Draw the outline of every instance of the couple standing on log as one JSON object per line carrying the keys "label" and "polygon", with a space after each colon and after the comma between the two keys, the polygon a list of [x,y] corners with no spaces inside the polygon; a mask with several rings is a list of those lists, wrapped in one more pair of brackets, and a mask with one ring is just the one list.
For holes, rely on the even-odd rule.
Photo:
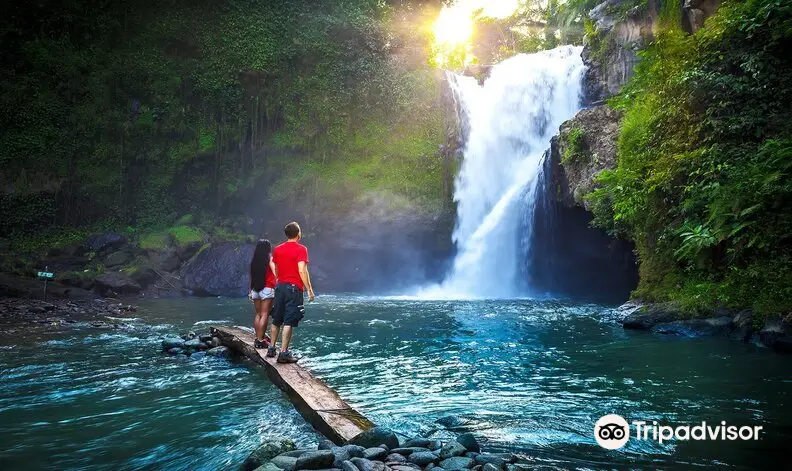
{"label": "couple standing on log", "polygon": [[[295,221],[285,225],[285,233],[287,240],[273,249],[271,243],[264,239],[258,241],[250,265],[250,285],[249,298],[253,301],[256,312],[254,327],[256,338],[254,347],[258,349],[267,348],[267,357],[271,358],[277,355],[276,345],[279,335],[282,335],[281,351],[277,358],[278,363],[296,363],[298,359],[289,348],[294,329],[304,316],[304,292],[307,288],[309,301],[313,301],[315,297],[307,267],[309,261],[307,248],[299,243],[301,239],[301,228]],[[266,336],[266,327],[271,313],[272,320],[269,340]]]}

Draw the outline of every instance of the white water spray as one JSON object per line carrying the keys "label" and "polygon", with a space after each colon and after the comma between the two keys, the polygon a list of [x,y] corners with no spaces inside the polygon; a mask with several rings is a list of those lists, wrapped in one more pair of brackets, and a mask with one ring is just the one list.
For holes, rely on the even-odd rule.
{"label": "white water spray", "polygon": [[536,184],[542,164],[542,158],[552,136],[558,132],[559,126],[579,109],[582,77],[584,66],[580,57],[581,47],[563,46],[552,50],[513,57],[493,67],[490,76],[481,87],[473,77],[448,74],[450,84],[466,115],[470,131],[464,152],[464,162],[457,178],[454,198],[457,203],[457,225],[452,236],[458,250],[451,273],[441,285],[425,289],[420,295],[427,297],[466,298],[499,298],[520,296],[526,294],[519,279],[520,267],[530,251],[531,233],[520,233],[520,221],[532,218],[536,202]]}

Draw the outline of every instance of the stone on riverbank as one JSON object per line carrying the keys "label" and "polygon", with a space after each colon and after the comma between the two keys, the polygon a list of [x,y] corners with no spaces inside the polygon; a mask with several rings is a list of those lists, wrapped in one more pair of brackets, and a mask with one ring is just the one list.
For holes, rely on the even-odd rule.
{"label": "stone on riverbank", "polygon": [[281,471],[281,469],[271,462],[268,462],[255,469],[255,471]]}
{"label": "stone on riverbank", "polygon": [[487,453],[483,453],[476,456],[474,460],[477,464],[482,465],[491,464],[500,469],[504,468],[508,464],[510,463],[510,459],[506,459],[504,456],[495,454]]}
{"label": "stone on riverbank", "polygon": [[295,449],[295,445],[293,441],[286,439],[273,439],[264,442],[255,450],[250,454],[241,467],[242,471],[252,471],[261,466],[266,462],[281,454]]}
{"label": "stone on riverbank", "polygon": [[391,450],[392,453],[396,453],[400,454],[404,456],[408,456],[414,453],[418,452],[422,452],[431,451],[427,448],[421,447],[402,447]]}
{"label": "stone on riverbank", "polygon": [[459,443],[453,441],[444,445],[440,450],[439,455],[440,459],[445,459],[464,455],[467,450],[464,446]]}
{"label": "stone on riverbank", "polygon": [[359,471],[359,470],[351,461],[347,460],[346,460],[341,463],[341,467],[342,471]]}
{"label": "stone on riverbank", "polygon": [[385,465],[381,462],[368,460],[364,458],[352,458],[350,461],[361,471],[385,471]]}
{"label": "stone on riverbank", "polygon": [[389,429],[382,427],[374,427],[361,433],[348,442],[348,444],[358,445],[367,448],[376,447],[383,444],[387,446],[390,449],[399,448],[399,442],[397,436]]}
{"label": "stone on riverbank", "polygon": [[285,471],[294,471],[296,464],[298,458],[296,457],[282,455],[278,455],[270,461],[279,468]]}
{"label": "stone on riverbank", "polygon": [[396,453],[392,453],[388,455],[387,455],[385,459],[386,464],[390,462],[391,463],[402,463],[407,462],[407,457],[406,459],[403,455]]}
{"label": "stone on riverbank", "polygon": [[419,452],[413,453],[406,459],[411,463],[415,464],[422,467],[434,462],[438,460],[438,456],[437,454],[427,451],[425,452]]}
{"label": "stone on riverbank", "polygon": [[408,440],[404,444],[405,448],[415,447],[430,448],[431,440],[424,438],[413,438]]}
{"label": "stone on riverbank", "polygon": [[365,448],[361,446],[352,444],[346,444],[341,447],[337,447],[344,450],[348,453],[350,457],[363,457]]}
{"label": "stone on riverbank", "polygon": [[317,450],[315,451],[308,452],[298,457],[295,463],[295,470],[301,470],[305,469],[310,470],[318,470],[332,467],[335,459],[335,456],[331,450]]}
{"label": "stone on riverbank", "polygon": [[456,441],[458,443],[465,447],[468,451],[477,453],[480,452],[480,447],[474,435],[468,432],[457,436]]}
{"label": "stone on riverbank", "polygon": [[285,452],[280,454],[279,456],[284,456],[297,458],[302,455],[308,452],[314,451],[317,449],[313,448],[299,448],[301,449],[296,449]]}
{"label": "stone on riverbank", "polygon": [[456,457],[451,457],[444,460],[439,463],[440,467],[441,467],[447,470],[452,470],[467,469],[472,468],[474,464],[474,460],[470,458],[459,456],[454,456]]}
{"label": "stone on riverbank", "polygon": [[374,461],[382,460],[389,453],[384,448],[378,447],[369,448],[364,450],[363,458]]}

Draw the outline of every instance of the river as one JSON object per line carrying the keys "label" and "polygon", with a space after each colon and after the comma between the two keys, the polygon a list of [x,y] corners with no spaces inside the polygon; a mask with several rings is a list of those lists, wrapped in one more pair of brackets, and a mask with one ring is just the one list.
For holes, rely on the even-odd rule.
{"label": "river", "polygon": [[[664,338],[643,332],[626,332],[618,325],[612,308],[554,300],[442,301],[324,295],[307,307],[307,319],[295,338],[305,364],[372,421],[409,435],[440,429],[434,436],[452,436],[445,428],[473,430],[488,450],[512,450],[564,468],[643,467],[675,469],[698,466],[730,466],[736,469],[779,469],[792,433],[792,365],[789,358],[755,346],[721,338],[695,339]],[[246,300],[230,299],[140,300],[140,310],[117,330],[32,330],[25,337],[0,338],[0,433],[4,444],[0,453],[3,469],[231,469],[265,438],[287,436],[304,445],[315,444],[318,437],[258,368],[242,362],[208,358],[195,361],[161,355],[158,346],[165,333],[208,329],[208,324],[249,324],[252,310]],[[593,422],[607,413],[673,425],[726,422],[738,425],[762,425],[765,433],[760,441],[689,441],[663,444],[632,440],[621,450],[605,451],[593,441]]]}

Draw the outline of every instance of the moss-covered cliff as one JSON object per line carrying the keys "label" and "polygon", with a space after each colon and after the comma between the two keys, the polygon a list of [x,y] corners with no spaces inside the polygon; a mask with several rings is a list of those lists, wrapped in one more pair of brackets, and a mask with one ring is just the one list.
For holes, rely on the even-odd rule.
{"label": "moss-covered cliff", "polygon": [[[607,21],[600,17],[587,38],[587,55],[600,63],[593,68],[594,87],[609,102],[581,113],[562,127],[557,158],[565,170],[568,191],[561,199],[588,207],[594,214],[596,223],[615,235],[635,241],[640,260],[640,285],[633,295],[649,301],[675,301],[687,312],[708,313],[719,307],[750,307],[762,316],[785,313],[792,309],[792,246],[789,239],[792,217],[790,98],[792,94],[792,63],[787,52],[792,44],[792,5],[778,0],[750,0],[716,2],[651,2],[624,10],[626,16]],[[630,47],[639,47],[637,63],[631,73],[611,73],[613,63],[627,65],[622,30],[635,31],[633,23],[648,25]],[[617,14],[627,2],[610,1],[594,10]],[[615,159],[602,158],[603,149],[615,149]],[[621,77],[629,77],[621,89]]]}

